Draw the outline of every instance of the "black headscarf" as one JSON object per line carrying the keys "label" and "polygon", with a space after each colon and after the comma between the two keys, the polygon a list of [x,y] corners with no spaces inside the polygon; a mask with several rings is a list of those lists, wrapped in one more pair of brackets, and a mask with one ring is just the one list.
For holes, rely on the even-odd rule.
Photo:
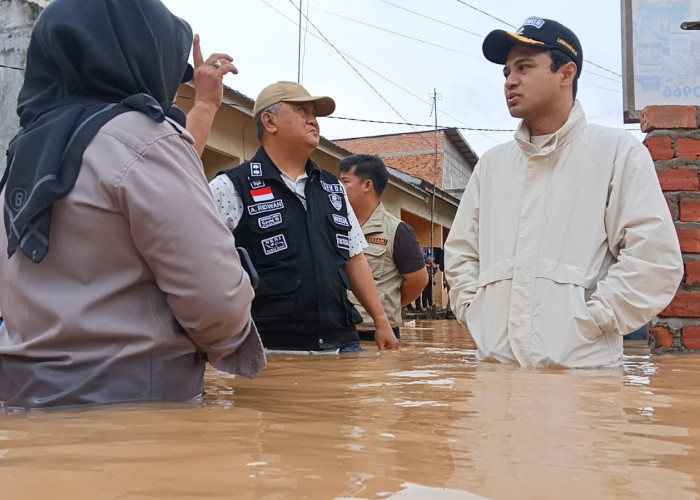
{"label": "black headscarf", "polygon": [[167,115],[184,126],[186,115],[172,105],[180,82],[191,79],[192,71],[187,62],[192,42],[192,32],[188,24],[174,15],[158,0],[54,0],[41,14],[33,30],[28,50],[24,84],[19,94],[17,112],[20,118],[20,130],[10,143],[5,178],[4,217],[8,240],[8,257],[13,255],[18,246],[33,262],[40,262],[48,251],[52,204],[70,192],[77,178],[85,149],[102,126],[120,113],[135,110],[145,113],[157,122],[162,122]]}

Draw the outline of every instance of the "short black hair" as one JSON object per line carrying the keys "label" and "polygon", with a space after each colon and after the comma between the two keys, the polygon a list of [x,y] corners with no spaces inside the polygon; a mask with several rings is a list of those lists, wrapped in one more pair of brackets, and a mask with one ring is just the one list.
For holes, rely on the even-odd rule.
{"label": "short black hair", "polygon": [[262,115],[267,112],[276,115],[279,113],[281,102],[270,105],[261,111],[255,118],[257,129],[257,136],[259,141],[262,142],[262,137],[264,129],[264,126],[261,119]]}
{"label": "short black hair", "polygon": [[[552,62],[550,68],[553,73],[557,72],[559,68],[566,64],[570,62],[575,62],[569,57],[564,53],[558,50],[549,50],[550,55]],[[573,84],[573,98],[576,99],[577,91],[577,85],[578,79],[580,75],[580,69],[577,65],[577,72]]]}
{"label": "short black hair", "polygon": [[385,165],[379,156],[366,154],[355,154],[342,159],[340,163],[340,172],[348,172],[352,167],[356,167],[354,174],[364,180],[368,179],[372,181],[375,192],[380,196],[388,184],[388,171]]}

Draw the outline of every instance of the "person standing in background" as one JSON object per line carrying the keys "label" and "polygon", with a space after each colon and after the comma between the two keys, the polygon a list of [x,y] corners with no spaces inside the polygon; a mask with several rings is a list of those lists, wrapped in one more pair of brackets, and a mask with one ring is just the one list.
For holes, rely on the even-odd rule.
{"label": "person standing in background", "polygon": [[[364,251],[377,287],[382,305],[388,317],[395,336],[400,339],[401,309],[418,297],[428,281],[428,277],[424,264],[423,255],[416,234],[410,226],[386,211],[380,197],[388,183],[389,175],[386,167],[379,156],[360,154],[344,158],[340,163],[340,179],[344,186],[349,200],[361,226],[368,244]],[[350,293],[350,299],[357,307],[363,318],[363,322],[358,327],[361,340],[374,340],[374,322],[354,296]]]}

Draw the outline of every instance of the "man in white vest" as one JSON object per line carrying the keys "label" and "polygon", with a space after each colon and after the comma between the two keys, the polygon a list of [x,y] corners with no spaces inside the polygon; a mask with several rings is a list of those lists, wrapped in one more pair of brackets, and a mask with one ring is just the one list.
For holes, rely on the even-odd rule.
{"label": "man in white vest", "polygon": [[[388,172],[382,160],[376,155],[357,154],[347,157],[340,162],[340,179],[345,187],[349,200],[361,226],[368,245],[363,251],[370,266],[381,301],[395,335],[400,339],[401,308],[409,304],[420,295],[428,281],[423,255],[416,234],[410,226],[385,210],[380,198],[388,182]],[[361,340],[374,340],[374,322],[351,292],[349,297],[363,317],[363,323],[357,326]]]}
{"label": "man in white vest", "polygon": [[511,116],[523,119],[512,141],[491,149],[482,156],[470,179],[445,246],[445,273],[450,286],[451,305],[458,320],[466,324],[477,345],[477,358],[533,366],[595,367],[619,364],[623,354],[622,336],[643,326],[673,299],[684,269],[676,232],[649,153],[639,141],[623,130],[587,124],[581,104],[574,99],[583,61],[581,45],[574,32],[555,21],[531,16],[516,33],[496,29],[484,38],[483,49],[486,59],[503,66],[506,102]]}

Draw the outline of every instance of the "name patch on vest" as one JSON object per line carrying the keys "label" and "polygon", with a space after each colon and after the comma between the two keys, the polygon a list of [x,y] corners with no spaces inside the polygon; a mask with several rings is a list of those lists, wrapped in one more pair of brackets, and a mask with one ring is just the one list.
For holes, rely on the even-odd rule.
{"label": "name patch on vest", "polygon": [[262,180],[256,179],[252,179],[254,180],[250,180],[250,183],[251,189],[259,189],[265,187],[265,182]]}
{"label": "name patch on vest", "polygon": [[258,224],[261,229],[266,229],[273,226],[281,224],[283,219],[281,213],[275,213],[270,215],[262,217],[258,219]]}
{"label": "name patch on vest", "polygon": [[322,188],[326,191],[330,193],[343,193],[344,189],[342,185],[340,184],[328,184],[323,181],[321,181]]}
{"label": "name patch on vest", "polygon": [[337,247],[341,249],[348,250],[350,249],[350,241],[348,236],[344,235],[336,235],[337,245]]}
{"label": "name patch on vest", "polygon": [[251,162],[250,167],[251,176],[256,177],[262,177],[262,165],[259,163],[252,163]]}
{"label": "name patch on vest", "polygon": [[283,234],[279,234],[270,238],[265,239],[261,241],[265,255],[268,255],[283,251],[288,248],[286,240]]}
{"label": "name patch on vest", "polygon": [[334,207],[336,211],[340,211],[341,210],[343,205],[342,202],[342,198],[339,194],[331,193],[333,194],[329,194],[329,198],[333,207]]}
{"label": "name patch on vest", "polygon": [[371,237],[367,238],[367,243],[370,243],[382,245],[387,245],[388,243],[388,239],[379,237]]}
{"label": "name patch on vest", "polygon": [[255,215],[261,213],[270,212],[284,208],[284,204],[282,200],[274,200],[274,201],[259,203],[252,205],[248,206],[247,208],[250,215]]}
{"label": "name patch on vest", "polygon": [[335,214],[332,215],[332,216],[335,223],[346,227],[350,227],[349,221],[346,217]]}

